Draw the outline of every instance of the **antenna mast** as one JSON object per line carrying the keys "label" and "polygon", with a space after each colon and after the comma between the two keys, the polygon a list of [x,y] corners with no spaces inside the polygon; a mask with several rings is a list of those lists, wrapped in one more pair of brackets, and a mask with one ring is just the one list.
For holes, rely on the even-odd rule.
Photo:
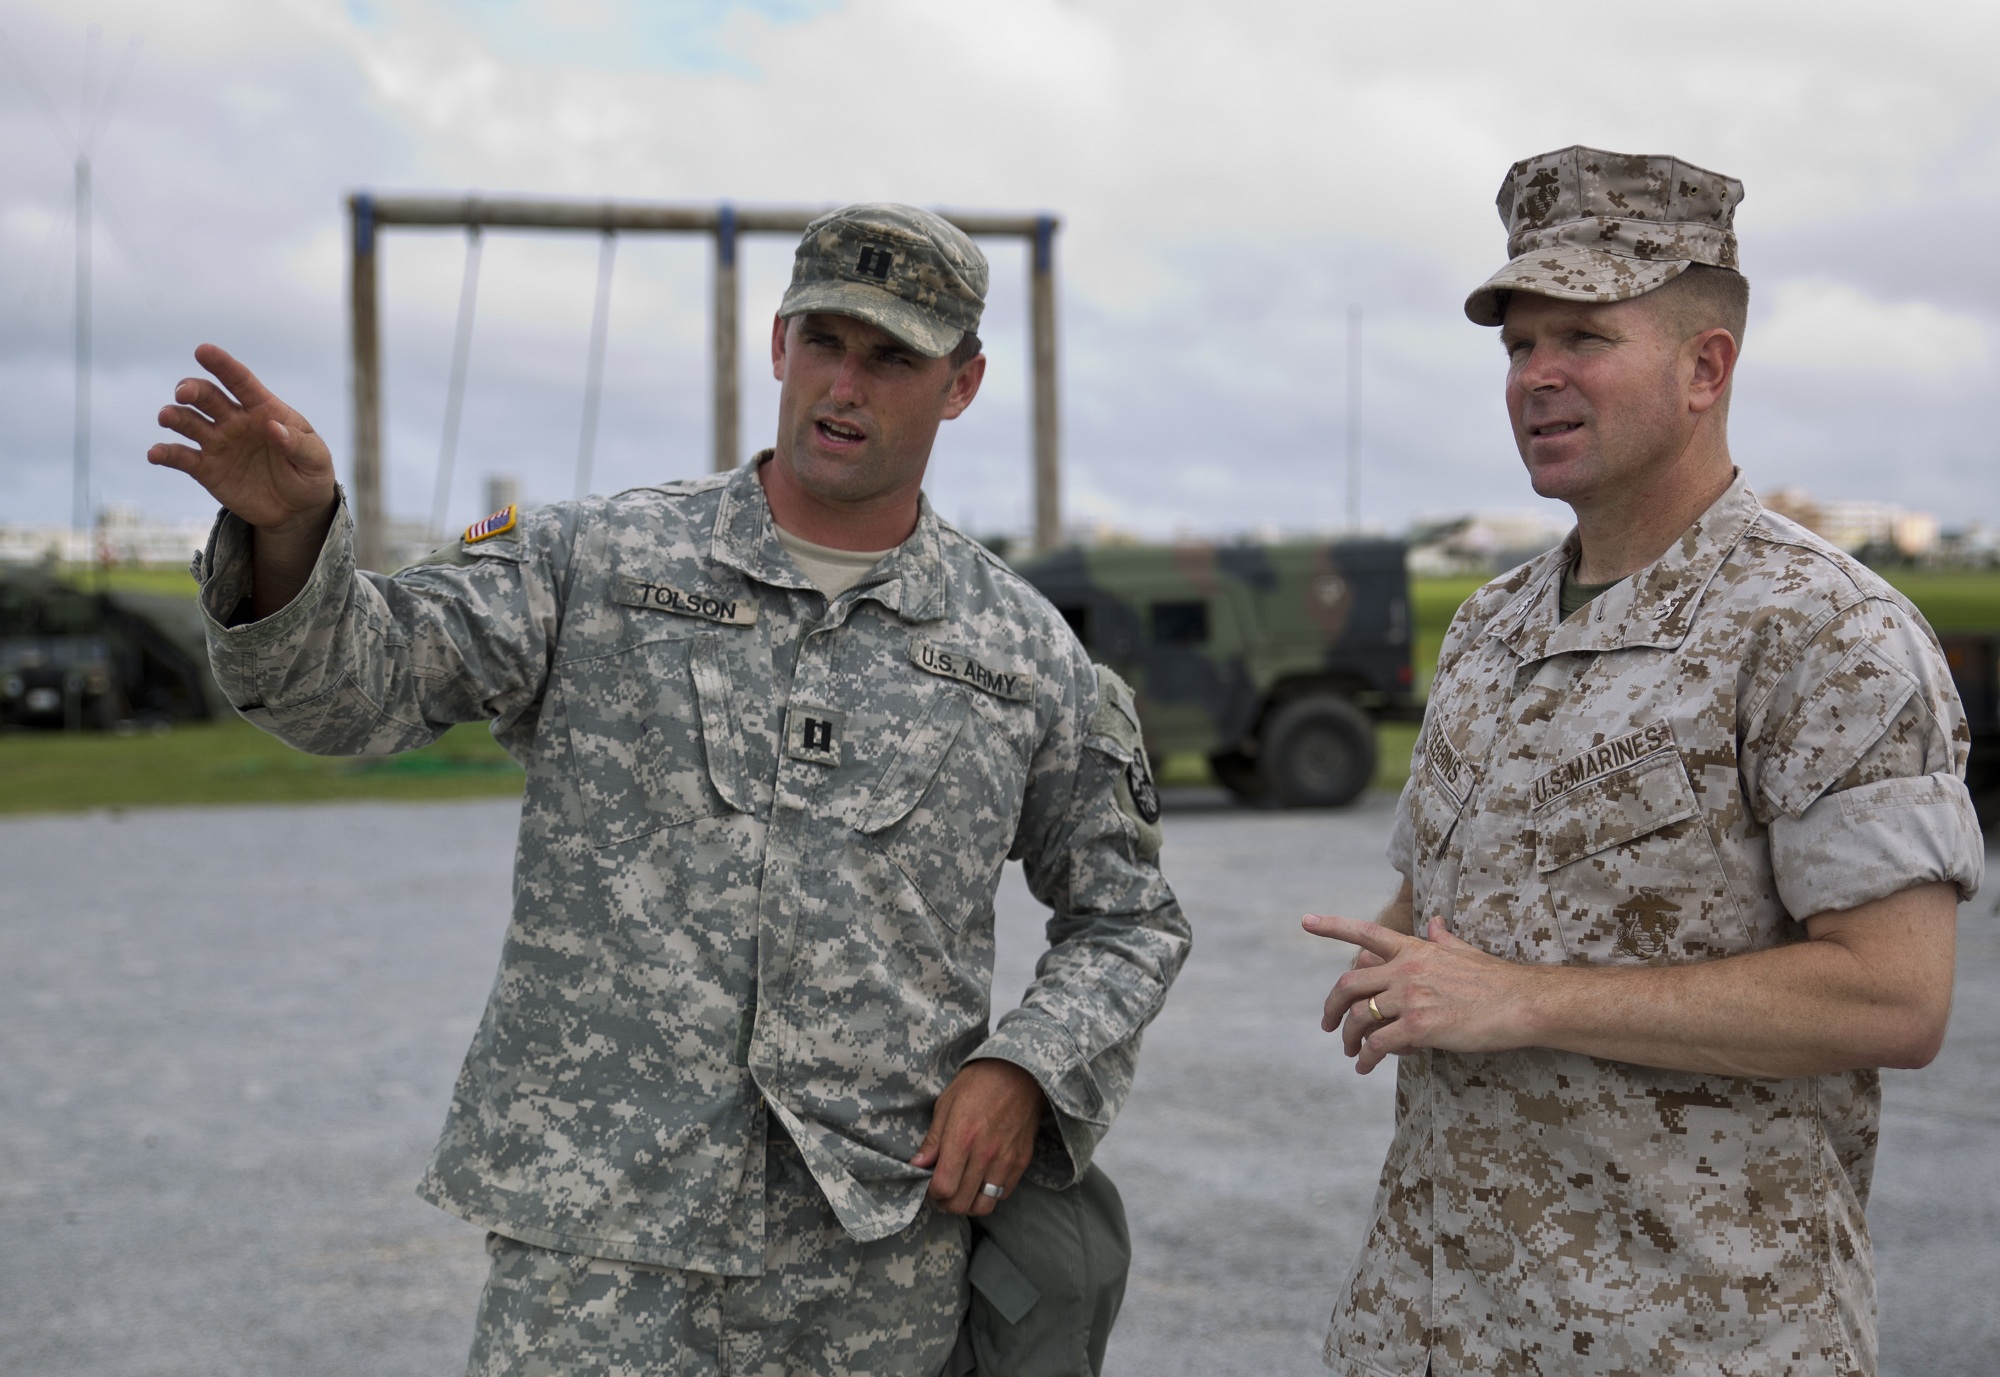
{"label": "antenna mast", "polygon": [[75,164],[75,301],[74,346],[75,358],[73,460],[74,474],[73,527],[87,542],[90,525],[90,500],[89,493],[92,353],[91,264],[91,166],[88,152],[79,152]]}
{"label": "antenna mast", "polygon": [[1349,531],[1358,533],[1360,526],[1361,385],[1362,375],[1362,306],[1355,304],[1348,307],[1346,454],[1347,465],[1346,522]]}

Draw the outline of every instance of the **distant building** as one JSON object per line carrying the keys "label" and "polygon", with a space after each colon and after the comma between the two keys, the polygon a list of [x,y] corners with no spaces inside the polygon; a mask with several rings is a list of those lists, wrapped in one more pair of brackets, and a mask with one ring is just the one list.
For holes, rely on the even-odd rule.
{"label": "distant building", "polygon": [[186,565],[195,553],[205,546],[211,521],[166,521],[149,518],[133,507],[111,504],[100,511],[96,528],[89,532],[80,532],[63,525],[0,526],[0,562],[36,562],[51,559],[68,564],[155,565]]}
{"label": "distant building", "polygon": [[1417,577],[1458,577],[1501,574],[1561,543],[1571,523],[1552,515],[1535,511],[1497,510],[1417,523],[1409,534],[1408,572]]}
{"label": "distant building", "polygon": [[1983,568],[2000,567],[2000,530],[1976,525],[1969,528],[1945,532],[1940,535],[1936,550],[1928,562],[1948,567]]}
{"label": "distant building", "polygon": [[1787,486],[1762,497],[1765,506],[1800,523],[1847,552],[1884,551],[1906,559],[1923,559],[1938,552],[1942,532],[1938,518],[1931,513],[1906,509],[1894,504],[1872,500],[1815,500],[1802,489]]}
{"label": "distant building", "polygon": [[187,564],[193,555],[205,547],[213,520],[178,521],[157,521],[143,515],[136,507],[110,504],[100,511],[95,535],[96,557],[100,562],[115,564]]}

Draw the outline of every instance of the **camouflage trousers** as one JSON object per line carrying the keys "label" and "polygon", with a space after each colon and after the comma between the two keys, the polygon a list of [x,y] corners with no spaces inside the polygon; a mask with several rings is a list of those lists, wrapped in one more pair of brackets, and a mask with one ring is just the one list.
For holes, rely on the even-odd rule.
{"label": "camouflage trousers", "polygon": [[935,1377],[950,1353],[967,1303],[967,1221],[926,1207],[909,1227],[887,1239],[862,1244],[845,1233],[789,1139],[776,1132],[767,1145],[765,1273],[737,1278],[550,1251],[497,1235],[488,1236],[491,1270],[479,1309],[467,1377],[869,1377]]}

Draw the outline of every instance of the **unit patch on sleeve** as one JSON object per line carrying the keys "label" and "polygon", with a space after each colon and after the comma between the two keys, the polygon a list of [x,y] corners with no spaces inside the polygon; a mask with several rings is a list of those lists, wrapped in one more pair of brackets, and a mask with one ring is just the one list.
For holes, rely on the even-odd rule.
{"label": "unit patch on sleeve", "polygon": [[1161,800],[1150,774],[1144,754],[1142,750],[1127,767],[1126,780],[1135,808],[1141,820],[1148,824],[1157,823],[1161,814]]}
{"label": "unit patch on sleeve", "polygon": [[747,626],[757,622],[757,608],[754,602],[740,594],[723,595],[710,590],[682,589],[647,580],[627,576],[619,578],[614,596],[616,601],[627,606],[655,609],[730,625]]}
{"label": "unit patch on sleeve", "polygon": [[464,532],[463,541],[468,544],[476,543],[516,529],[518,514],[517,505],[511,504],[501,510],[497,511],[468,527]]}
{"label": "unit patch on sleeve", "polygon": [[1022,703],[1033,703],[1035,682],[1028,674],[992,668],[964,652],[941,647],[926,639],[913,637],[910,642],[910,656],[913,663],[928,672],[964,683],[1001,698]]}

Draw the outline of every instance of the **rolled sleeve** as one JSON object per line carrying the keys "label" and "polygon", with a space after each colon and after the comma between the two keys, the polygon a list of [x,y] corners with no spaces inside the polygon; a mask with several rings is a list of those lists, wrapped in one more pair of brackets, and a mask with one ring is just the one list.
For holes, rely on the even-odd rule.
{"label": "rolled sleeve", "polygon": [[1924,883],[1950,881],[1957,887],[1961,900],[1973,898],[1983,879],[1984,846],[1968,791],[1962,781],[1947,772],[1891,778],[1824,795],[1797,817],[1774,818],[1769,835],[1779,895],[1790,913],[1801,919],[1824,912],[1849,909]]}
{"label": "rolled sleeve", "polygon": [[1983,879],[1984,844],[1964,778],[1967,734],[1964,715],[1941,652],[1921,620],[1897,602],[1875,599],[1849,609],[1825,628],[1772,698],[1785,709],[1770,717],[1757,772],[1769,833],[1774,879],[1782,902],[1795,919],[1854,908],[1918,885],[1947,880],[1970,899]]}

